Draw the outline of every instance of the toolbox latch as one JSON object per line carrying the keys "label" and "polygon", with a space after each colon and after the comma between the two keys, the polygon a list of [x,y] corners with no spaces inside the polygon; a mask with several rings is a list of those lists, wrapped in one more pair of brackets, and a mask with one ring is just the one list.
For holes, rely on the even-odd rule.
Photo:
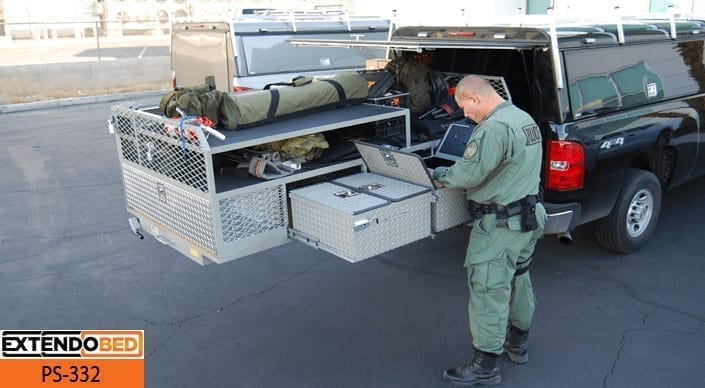
{"label": "toolbox latch", "polygon": [[372,183],[361,186],[360,189],[366,191],[372,191],[377,190],[381,188],[386,187],[382,184],[378,183]]}
{"label": "toolbox latch", "polygon": [[353,197],[359,195],[359,193],[351,190],[344,190],[346,191],[342,191],[334,193],[335,196],[342,198],[348,198]]}

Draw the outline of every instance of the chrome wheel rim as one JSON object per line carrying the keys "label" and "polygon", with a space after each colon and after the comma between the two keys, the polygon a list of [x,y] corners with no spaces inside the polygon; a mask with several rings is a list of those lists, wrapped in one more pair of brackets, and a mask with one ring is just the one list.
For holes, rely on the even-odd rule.
{"label": "chrome wheel rim", "polygon": [[627,233],[634,238],[641,236],[645,232],[648,227],[653,214],[654,201],[653,196],[650,191],[643,189],[637,192],[633,197],[629,206],[626,221]]}

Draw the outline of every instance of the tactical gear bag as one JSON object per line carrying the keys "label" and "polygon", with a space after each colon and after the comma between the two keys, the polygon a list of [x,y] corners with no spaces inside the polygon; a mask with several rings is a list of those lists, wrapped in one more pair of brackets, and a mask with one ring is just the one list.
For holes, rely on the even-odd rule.
{"label": "tactical gear bag", "polygon": [[398,57],[388,63],[385,68],[396,75],[397,89],[403,90],[410,93],[409,109],[413,117],[422,113],[431,105],[432,101],[429,91],[429,69],[427,65],[415,59],[408,57]]}
{"label": "tactical gear bag", "polygon": [[254,146],[254,149],[261,150],[275,151],[279,153],[284,160],[293,160],[301,162],[314,160],[320,156],[329,145],[323,133],[316,133],[297,137]]}
{"label": "tactical gear bag", "polygon": [[275,121],[282,118],[296,116],[332,108],[360,103],[364,101],[368,93],[367,83],[364,77],[355,72],[345,72],[326,79],[319,79],[301,84],[294,82],[292,86],[278,87],[267,90],[228,94],[215,90],[210,90],[207,85],[178,89],[164,97],[160,106],[167,116],[174,116],[175,106],[179,106],[189,115],[208,117],[218,126],[228,130],[249,127]]}

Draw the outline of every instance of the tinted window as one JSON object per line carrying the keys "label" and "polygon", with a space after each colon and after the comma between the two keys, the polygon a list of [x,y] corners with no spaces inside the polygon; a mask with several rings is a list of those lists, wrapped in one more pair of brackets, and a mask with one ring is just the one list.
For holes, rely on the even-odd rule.
{"label": "tinted window", "polygon": [[[293,39],[355,39],[348,34],[339,34],[275,35],[247,35],[242,38],[244,55],[247,67],[246,75],[261,75],[288,72],[319,71],[349,68],[365,68],[365,59],[383,58],[387,55],[384,49],[355,49],[323,47],[295,47],[286,40]],[[387,32],[383,31],[364,34],[364,40],[387,40]]]}
{"label": "tinted window", "polygon": [[572,113],[576,118],[595,109],[629,107],[696,93],[701,89],[695,78],[703,78],[694,67],[698,62],[688,59],[695,53],[700,55],[699,67],[702,67],[702,41],[675,43],[669,42],[616,47],[568,51],[564,53]]}

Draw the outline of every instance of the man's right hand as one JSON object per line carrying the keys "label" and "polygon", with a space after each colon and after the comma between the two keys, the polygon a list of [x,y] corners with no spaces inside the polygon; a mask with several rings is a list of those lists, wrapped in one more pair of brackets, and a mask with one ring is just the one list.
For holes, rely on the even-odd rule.
{"label": "man's right hand", "polygon": [[429,174],[433,181],[435,188],[442,188],[443,186],[443,184],[435,179],[435,174],[434,176],[435,170],[432,168],[427,168]]}

